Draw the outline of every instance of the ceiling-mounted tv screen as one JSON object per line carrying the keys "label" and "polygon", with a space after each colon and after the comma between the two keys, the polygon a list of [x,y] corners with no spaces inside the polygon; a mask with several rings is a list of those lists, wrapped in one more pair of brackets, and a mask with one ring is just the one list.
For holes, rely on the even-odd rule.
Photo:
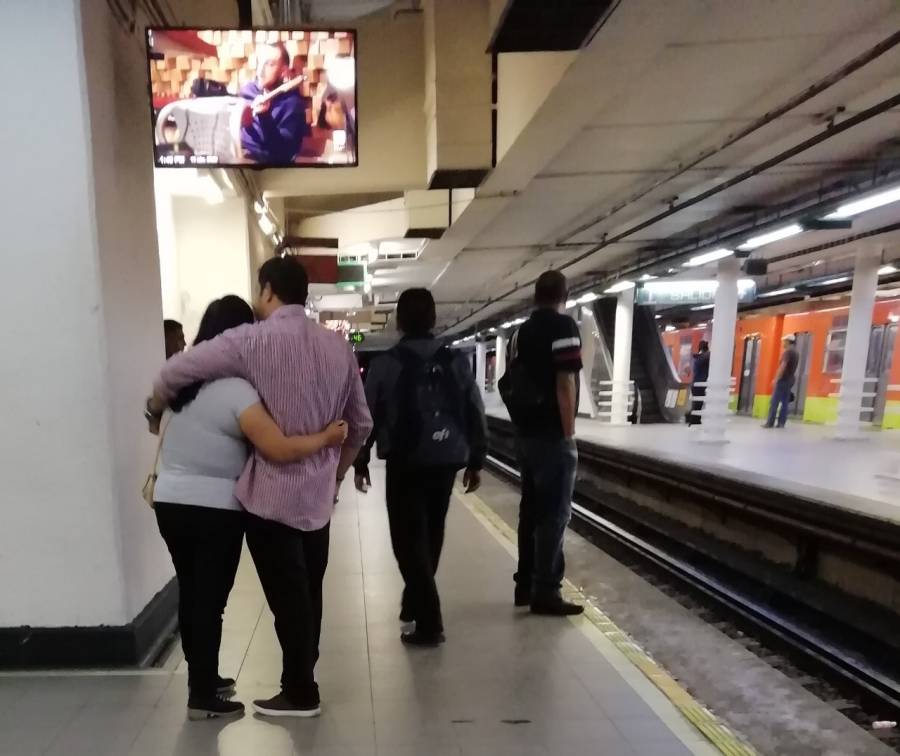
{"label": "ceiling-mounted tv screen", "polygon": [[157,167],[338,167],[358,165],[356,67],[356,36],[353,30],[261,30],[148,28],[147,42],[155,163]]}

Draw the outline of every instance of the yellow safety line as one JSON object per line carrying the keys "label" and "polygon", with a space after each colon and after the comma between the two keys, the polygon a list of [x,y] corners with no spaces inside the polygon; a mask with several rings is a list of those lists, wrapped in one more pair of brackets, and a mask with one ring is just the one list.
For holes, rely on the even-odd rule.
{"label": "yellow safety line", "polygon": [[[759,756],[759,752],[744,741],[704,706],[694,699],[686,690],[576,587],[568,580],[564,580],[564,592],[567,597],[582,603],[585,607],[584,617],[612,643],[614,647],[645,675],[674,706],[719,752],[728,756]],[[507,549],[514,554],[517,541],[516,532],[476,494],[465,494],[457,487],[457,497],[482,524],[506,542]]]}

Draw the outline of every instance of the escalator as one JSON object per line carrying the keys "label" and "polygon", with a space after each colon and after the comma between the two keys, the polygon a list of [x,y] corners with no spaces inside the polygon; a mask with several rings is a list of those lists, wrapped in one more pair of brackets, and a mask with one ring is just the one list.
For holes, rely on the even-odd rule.
{"label": "escalator", "polygon": [[[652,306],[635,305],[634,312],[630,375],[640,396],[638,423],[681,422],[688,408],[689,385],[679,380],[659,334]],[[616,298],[602,298],[595,301],[593,307],[600,337],[609,355],[614,352]]]}

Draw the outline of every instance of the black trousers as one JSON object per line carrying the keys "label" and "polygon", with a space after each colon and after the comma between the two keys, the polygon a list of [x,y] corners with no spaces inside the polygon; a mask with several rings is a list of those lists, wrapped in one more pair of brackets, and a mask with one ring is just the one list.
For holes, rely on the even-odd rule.
{"label": "black trousers", "polygon": [[155,508],[158,527],[172,557],[179,586],[179,623],[183,649],[188,665],[188,680],[192,696],[205,697],[214,695],[217,687],[218,661],[222,630],[222,618],[229,594],[233,585],[240,558],[244,531],[243,512],[171,503],[157,502]]}
{"label": "black trousers", "polygon": [[282,690],[289,699],[300,704],[319,703],[319,694],[314,675],[314,668],[319,656],[322,615],[322,584],[327,566],[329,549],[329,524],[317,531],[302,531],[247,513],[246,518],[246,537],[269,607],[274,615],[275,629],[283,654]]}
{"label": "black trousers", "polygon": [[415,468],[389,458],[386,467],[386,498],[392,546],[405,585],[403,599],[403,614],[416,618],[416,630],[427,635],[443,632],[440,601],[435,578],[444,540],[445,522],[456,473],[456,468]]}

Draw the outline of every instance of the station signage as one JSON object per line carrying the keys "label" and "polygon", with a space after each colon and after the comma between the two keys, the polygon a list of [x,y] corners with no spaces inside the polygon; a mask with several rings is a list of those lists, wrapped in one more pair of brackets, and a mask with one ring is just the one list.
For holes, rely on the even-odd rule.
{"label": "station signage", "polygon": [[351,344],[358,345],[364,343],[365,337],[363,333],[359,331],[354,331],[349,334],[349,340]]}
{"label": "station signage", "polygon": [[[694,306],[714,303],[718,280],[700,280],[694,281],[678,280],[676,281],[652,281],[643,283],[636,290],[636,304],[645,305],[672,306],[686,305]],[[757,290],[756,283],[751,279],[738,279],[738,300],[743,303],[750,302],[756,300]]]}

